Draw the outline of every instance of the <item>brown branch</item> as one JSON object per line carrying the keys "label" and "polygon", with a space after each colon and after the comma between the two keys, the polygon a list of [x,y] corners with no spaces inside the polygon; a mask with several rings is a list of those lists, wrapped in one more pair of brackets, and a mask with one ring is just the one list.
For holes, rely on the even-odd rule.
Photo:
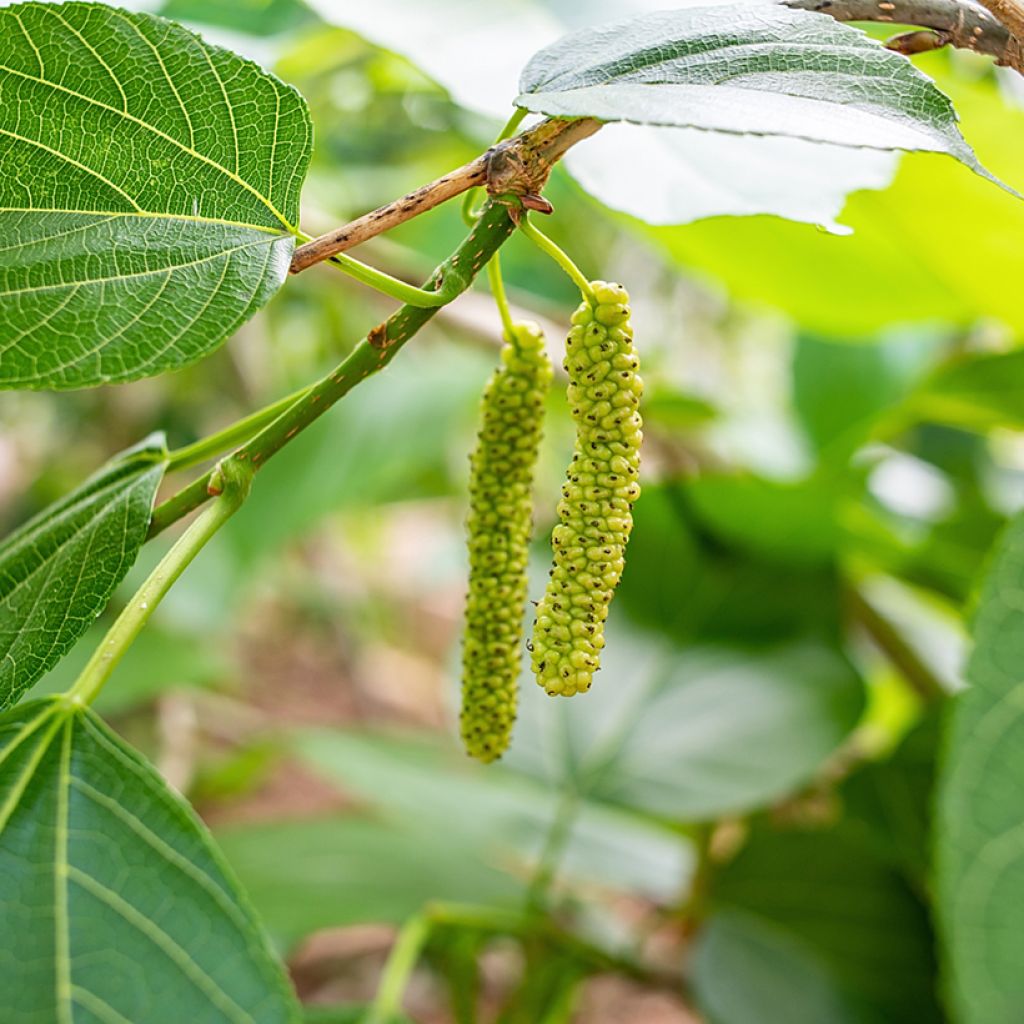
{"label": "brown branch", "polygon": [[[906,53],[915,53],[948,45],[992,56],[998,64],[1009,66],[1024,75],[1024,46],[999,20],[983,8],[964,0],[781,0],[782,4],[791,8],[827,14],[839,21],[863,21],[911,25],[930,30],[930,34],[914,33],[898,36],[886,43],[892,49]],[[990,8],[997,4],[1019,6],[1020,0],[981,0]]]}
{"label": "brown branch", "polygon": [[[1019,0],[978,0],[1006,29],[1016,41],[1024,40],[1024,4]],[[1021,44],[1018,41],[1018,57]]]}
{"label": "brown branch", "polygon": [[513,193],[526,196],[540,192],[554,163],[575,143],[597,131],[601,124],[591,119],[562,120],[550,118],[522,134],[497,145],[469,163],[402,197],[298,247],[293,255],[290,272],[298,273],[394,228],[475,187],[486,186],[490,194]]}

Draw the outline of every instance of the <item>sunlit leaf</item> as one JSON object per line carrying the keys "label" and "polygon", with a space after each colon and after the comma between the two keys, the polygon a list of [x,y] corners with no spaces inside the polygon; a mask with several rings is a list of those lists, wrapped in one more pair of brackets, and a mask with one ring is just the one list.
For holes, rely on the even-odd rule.
{"label": "sunlit leaf", "polygon": [[949,153],[979,172],[981,168],[956,128],[956,116],[949,100],[905,58],[887,50],[860,31],[822,15],[775,6],[739,4],[667,11],[573,33],[536,54],[523,71],[517,104],[535,112],[747,134],[785,136],[842,145]]}
{"label": "sunlit leaf", "polygon": [[0,387],[69,388],[134,379],[193,362],[214,348],[269,299],[287,275],[298,211],[298,196],[310,155],[311,128],[304,100],[293,90],[233,53],[204,44],[198,37],[171,22],[92,3],[24,4],[0,8],[0,335]]}

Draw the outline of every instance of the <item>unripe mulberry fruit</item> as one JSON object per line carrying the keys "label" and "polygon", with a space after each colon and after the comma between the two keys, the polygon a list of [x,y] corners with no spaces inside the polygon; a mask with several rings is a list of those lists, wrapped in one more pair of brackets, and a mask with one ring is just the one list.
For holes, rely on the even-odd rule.
{"label": "unripe mulberry fruit", "polygon": [[543,333],[536,323],[516,323],[501,352],[501,364],[486,386],[481,403],[481,423],[477,445],[471,457],[470,509],[467,521],[470,570],[463,655],[461,732],[467,753],[487,763],[507,750],[516,713],[523,610],[526,602],[528,549],[532,527],[532,479],[542,433],[544,403],[552,378],[552,366],[544,350]]}
{"label": "unripe mulberry fruit", "polygon": [[538,682],[549,695],[569,696],[589,690],[604,644],[603,633],[611,599],[623,571],[625,549],[632,526],[632,506],[639,495],[639,454],[643,427],[638,409],[642,388],[629,318],[628,293],[619,285],[593,281],[594,303],[585,301],[573,315],[564,366],[569,376],[568,397],[577,429],[576,446],[558,506],[559,523],[552,532],[554,563],[545,595],[537,607],[532,640],[532,665]]}

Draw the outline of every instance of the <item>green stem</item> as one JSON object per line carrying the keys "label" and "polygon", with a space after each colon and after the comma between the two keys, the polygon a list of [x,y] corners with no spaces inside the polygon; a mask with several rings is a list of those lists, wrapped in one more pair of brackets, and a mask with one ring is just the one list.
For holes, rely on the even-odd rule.
{"label": "green stem", "polygon": [[527,910],[532,913],[541,913],[562,856],[571,834],[572,826],[575,821],[578,805],[578,795],[574,789],[568,788],[563,792],[527,893],[526,900]]}
{"label": "green stem", "polygon": [[274,420],[308,391],[307,386],[239,420],[218,432],[170,453],[167,472],[187,468],[215,457],[250,438],[270,422]]}
{"label": "green stem", "polygon": [[496,252],[487,265],[488,278],[493,297],[497,306],[506,339],[511,342],[514,340],[514,324],[505,289],[500,267],[500,255]]}
{"label": "green stem", "polygon": [[[317,419],[360,382],[387,366],[401,348],[435,315],[437,310],[406,304],[370,332],[340,365],[304,392],[300,398],[241,447],[231,458],[256,470],[299,433]],[[439,266],[428,282],[427,289],[440,288],[443,282],[456,282],[452,287],[464,290],[512,233],[514,227],[505,205],[491,200],[486,206],[476,225],[451,257]],[[207,473],[154,510],[149,533],[152,537],[208,500],[211,474]]]}
{"label": "green stem", "polygon": [[409,284],[384,272],[370,266],[344,253],[338,253],[329,258],[328,262],[353,278],[387,295],[411,306],[424,309],[439,308],[447,304],[465,289],[460,285],[456,278],[449,278],[436,290],[427,290]]}
{"label": "green stem", "polygon": [[400,1012],[403,997],[413,971],[434,926],[434,920],[425,912],[413,917],[406,922],[391,950],[384,968],[376,996],[361,1024],[387,1024]]}
{"label": "green stem", "polygon": [[226,463],[220,477],[221,492],[218,498],[179,538],[127,604],[73,685],[64,696],[65,702],[88,705],[93,702],[131,644],[137,637],[165,595],[202,548],[237,510],[247,495],[252,473]]}
{"label": "green stem", "polygon": [[589,281],[567,254],[556,243],[530,222],[529,218],[524,212],[521,217],[519,227],[528,238],[559,265],[578,287],[586,301],[593,305],[597,304],[594,292]]}

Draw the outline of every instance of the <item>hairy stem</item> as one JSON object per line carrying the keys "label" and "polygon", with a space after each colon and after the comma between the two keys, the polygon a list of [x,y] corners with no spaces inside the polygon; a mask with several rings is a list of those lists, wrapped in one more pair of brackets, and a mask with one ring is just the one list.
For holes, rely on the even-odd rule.
{"label": "hairy stem", "polygon": [[177,541],[159,563],[156,568],[129,601],[65,697],[69,703],[89,704],[93,702],[129,647],[137,637],[163,598],[202,548],[242,504],[248,492],[251,473],[237,467],[225,465],[219,485],[220,496],[189,528]]}

